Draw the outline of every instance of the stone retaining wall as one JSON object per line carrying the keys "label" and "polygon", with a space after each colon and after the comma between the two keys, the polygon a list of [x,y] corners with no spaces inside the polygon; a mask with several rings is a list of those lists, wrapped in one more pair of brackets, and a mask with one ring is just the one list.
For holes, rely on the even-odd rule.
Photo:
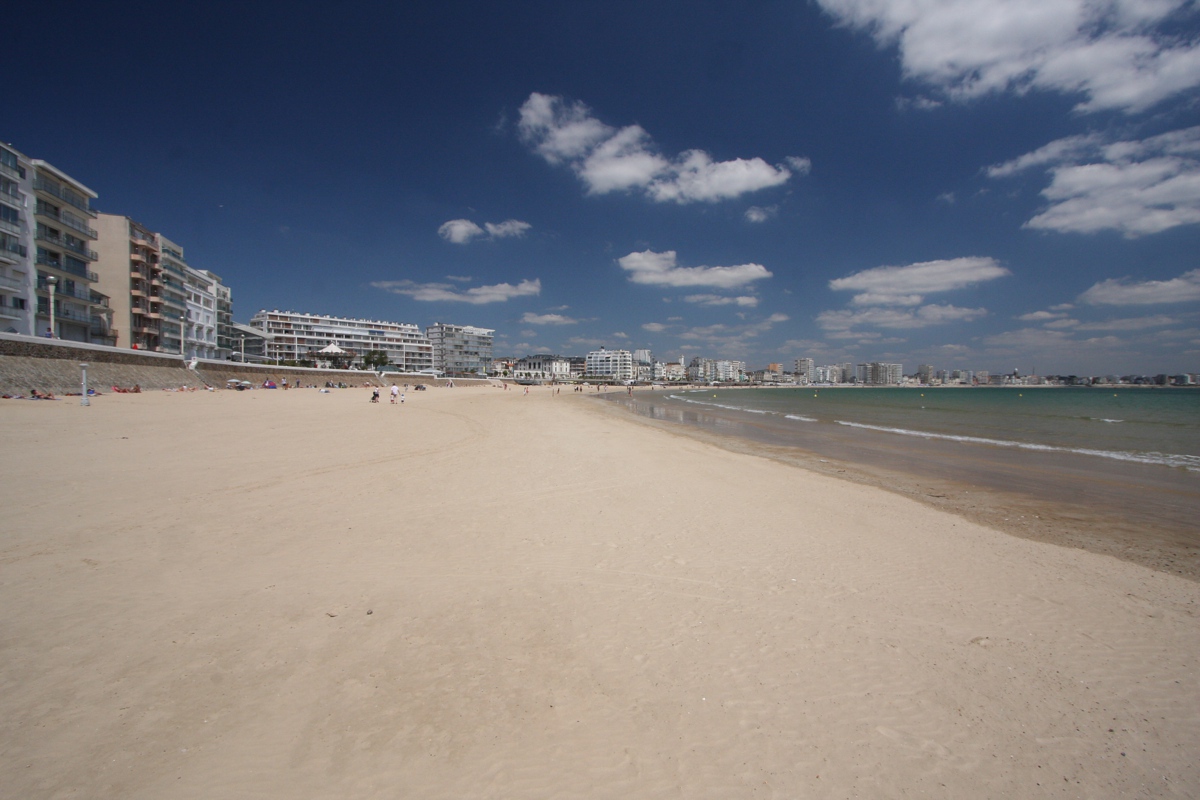
{"label": "stone retaining wall", "polygon": [[28,395],[31,389],[57,394],[78,393],[81,388],[81,363],[88,363],[88,385],[100,392],[110,392],[113,385],[129,388],[136,384],[145,390],[155,390],[208,385],[223,389],[229,377],[248,381],[257,386],[268,380],[281,384],[285,376],[291,386],[299,384],[322,386],[328,381],[356,386],[365,384],[382,385],[373,373],[353,370],[325,370],[269,366],[218,361],[198,361],[194,371],[177,355],[144,352],[10,334],[0,334],[0,394]]}

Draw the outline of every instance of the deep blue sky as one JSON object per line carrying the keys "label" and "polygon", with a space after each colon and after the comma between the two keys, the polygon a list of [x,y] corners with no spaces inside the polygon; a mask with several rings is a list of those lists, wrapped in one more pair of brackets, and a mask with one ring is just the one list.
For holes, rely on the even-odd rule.
{"label": "deep blue sky", "polygon": [[1188,3],[957,0],[875,11],[867,0],[804,2],[603,2],[328,4],[28,4],[0,36],[14,74],[0,136],[31,157],[45,159],[99,192],[99,209],[128,215],[184,245],[190,264],[220,273],[233,290],[236,319],[272,308],[413,322],[450,322],[496,328],[498,355],[650,347],[660,359],[700,355],[766,362],[900,360],[906,366],[1083,373],[1200,371],[1200,14]]}

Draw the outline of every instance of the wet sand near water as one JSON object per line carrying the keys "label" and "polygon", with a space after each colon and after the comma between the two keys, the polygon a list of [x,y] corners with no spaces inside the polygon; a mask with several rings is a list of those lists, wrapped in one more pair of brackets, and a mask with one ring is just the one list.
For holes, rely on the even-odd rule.
{"label": "wet sand near water", "polygon": [[665,426],[735,451],[756,454],[896,492],[1015,535],[1110,555],[1200,581],[1200,472],[1061,452],[1035,451],[907,436],[825,423],[773,424],[761,416],[724,409],[699,410],[662,404],[663,396],[642,392],[630,399],[611,395],[604,399],[633,412],[640,420]]}

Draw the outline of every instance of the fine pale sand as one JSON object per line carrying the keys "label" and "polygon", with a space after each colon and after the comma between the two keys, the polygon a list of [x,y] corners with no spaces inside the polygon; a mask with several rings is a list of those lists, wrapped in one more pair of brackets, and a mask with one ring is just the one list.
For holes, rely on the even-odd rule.
{"label": "fine pale sand", "polygon": [[1195,797],[1200,794],[1200,584],[1113,558],[1012,537],[893,494],[631,423],[579,395],[472,388],[408,392],[404,407],[370,404],[368,390],[108,395],[81,409],[78,402],[1,401],[3,527],[0,554],[0,796],[13,798],[954,797]]}

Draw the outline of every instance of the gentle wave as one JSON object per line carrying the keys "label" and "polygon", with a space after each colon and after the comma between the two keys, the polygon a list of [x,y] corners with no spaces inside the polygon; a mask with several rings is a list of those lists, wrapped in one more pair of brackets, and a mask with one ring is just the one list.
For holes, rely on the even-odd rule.
{"label": "gentle wave", "polygon": [[836,420],[838,424],[850,427],[930,439],[937,439],[1039,451],[1072,453],[1140,463],[1180,467],[1193,471],[1200,471],[1200,457],[1191,455],[1158,453],[1139,453],[1063,447],[981,437],[943,434]]}
{"label": "gentle wave", "polygon": [[691,399],[677,395],[668,395],[669,399],[673,399],[692,404],[746,413],[782,417],[787,419],[805,422],[817,422],[817,419],[798,415],[786,414],[774,411],[737,406]]}

